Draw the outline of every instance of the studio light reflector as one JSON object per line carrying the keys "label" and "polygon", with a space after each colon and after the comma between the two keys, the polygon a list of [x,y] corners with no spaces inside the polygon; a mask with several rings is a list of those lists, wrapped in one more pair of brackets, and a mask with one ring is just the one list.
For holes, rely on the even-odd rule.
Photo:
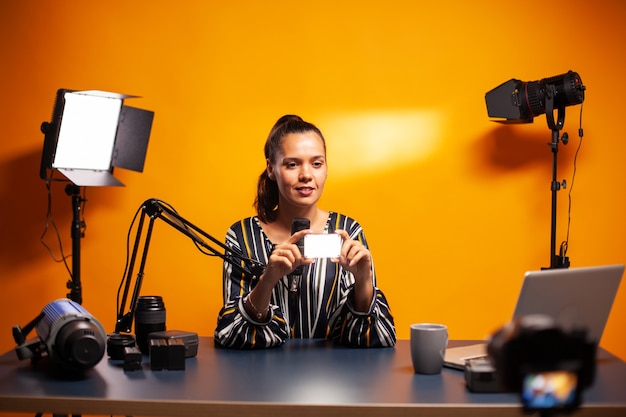
{"label": "studio light reflector", "polygon": [[578,73],[569,70],[567,73],[535,81],[525,82],[515,79],[511,79],[486,93],[485,98],[489,117],[503,120],[496,120],[502,123],[531,123],[534,117],[541,115],[552,109],[546,108],[546,104],[551,98],[553,102],[553,109],[557,109],[579,104],[583,102],[585,88]]}

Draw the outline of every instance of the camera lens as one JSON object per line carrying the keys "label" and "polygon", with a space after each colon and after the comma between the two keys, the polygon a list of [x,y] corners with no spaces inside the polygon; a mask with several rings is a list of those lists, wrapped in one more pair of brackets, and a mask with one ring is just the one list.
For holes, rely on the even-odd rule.
{"label": "camera lens", "polygon": [[124,359],[124,348],[129,347],[135,347],[135,337],[131,335],[127,334],[118,334],[114,333],[109,335],[108,334],[107,347],[107,353],[110,358],[115,360],[119,360]]}
{"label": "camera lens", "polygon": [[138,298],[135,314],[135,327],[136,341],[139,348],[143,354],[148,354],[149,350],[148,337],[149,333],[166,330],[166,311],[162,296],[142,296]]}

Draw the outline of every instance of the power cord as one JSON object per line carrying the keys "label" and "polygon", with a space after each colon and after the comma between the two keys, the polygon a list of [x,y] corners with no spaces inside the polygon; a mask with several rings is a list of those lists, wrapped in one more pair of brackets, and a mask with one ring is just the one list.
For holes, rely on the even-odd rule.
{"label": "power cord", "polygon": [[[52,210],[52,196],[51,189],[52,183],[56,181],[51,178],[45,181],[45,185],[47,190],[47,206],[44,229],[40,237],[40,242],[49,253],[54,262],[60,263],[63,262],[71,279],[72,275],[72,272],[66,260],[71,257],[71,254],[65,256],[61,236],[55,221]],[[53,249],[46,243],[45,238],[51,226],[53,230],[56,238],[60,253],[60,258],[55,254]]]}
{"label": "power cord", "polygon": [[560,246],[559,255],[562,259],[566,259],[567,254],[569,237],[570,231],[571,220],[572,202],[572,193],[576,174],[577,166],[577,159],[582,145],[584,133],[582,125],[583,116],[583,103],[581,103],[579,119],[579,127],[578,131],[579,143],[574,156],[573,165],[573,169],[572,180],[571,178],[568,194],[568,210],[566,240],[562,242]]}

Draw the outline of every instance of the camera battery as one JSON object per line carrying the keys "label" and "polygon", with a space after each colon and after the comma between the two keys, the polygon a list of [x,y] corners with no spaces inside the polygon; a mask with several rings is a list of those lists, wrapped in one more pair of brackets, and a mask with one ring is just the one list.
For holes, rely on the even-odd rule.
{"label": "camera battery", "polygon": [[133,346],[131,347],[125,347],[123,351],[123,367],[124,371],[138,371],[142,369],[142,353],[137,347]]}
{"label": "camera battery", "polygon": [[197,355],[198,343],[198,334],[196,333],[178,330],[168,330],[164,331],[160,331],[149,333],[148,338],[151,339],[180,339],[184,343],[185,349],[185,357],[188,358],[194,357]]}
{"label": "camera battery", "polygon": [[496,377],[495,369],[489,360],[485,359],[472,359],[467,361],[464,372],[465,379],[468,390],[478,393],[491,393],[502,392],[502,389]]}
{"label": "camera battery", "polygon": [[151,338],[149,350],[150,358],[150,366],[152,371],[169,370],[185,370],[185,347],[183,341],[180,339],[157,339]]}

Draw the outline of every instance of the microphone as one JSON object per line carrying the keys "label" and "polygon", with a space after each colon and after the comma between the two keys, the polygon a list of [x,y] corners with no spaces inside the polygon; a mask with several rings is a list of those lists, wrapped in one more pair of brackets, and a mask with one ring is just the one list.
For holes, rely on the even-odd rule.
{"label": "microphone", "polygon": [[[303,266],[301,265],[293,271],[289,276],[289,292],[297,292],[299,284],[300,278],[303,272]],[[310,220],[305,218],[295,218],[292,221],[291,235],[299,231],[305,230],[310,228]],[[301,253],[304,253],[304,239],[301,239],[296,243]]]}

